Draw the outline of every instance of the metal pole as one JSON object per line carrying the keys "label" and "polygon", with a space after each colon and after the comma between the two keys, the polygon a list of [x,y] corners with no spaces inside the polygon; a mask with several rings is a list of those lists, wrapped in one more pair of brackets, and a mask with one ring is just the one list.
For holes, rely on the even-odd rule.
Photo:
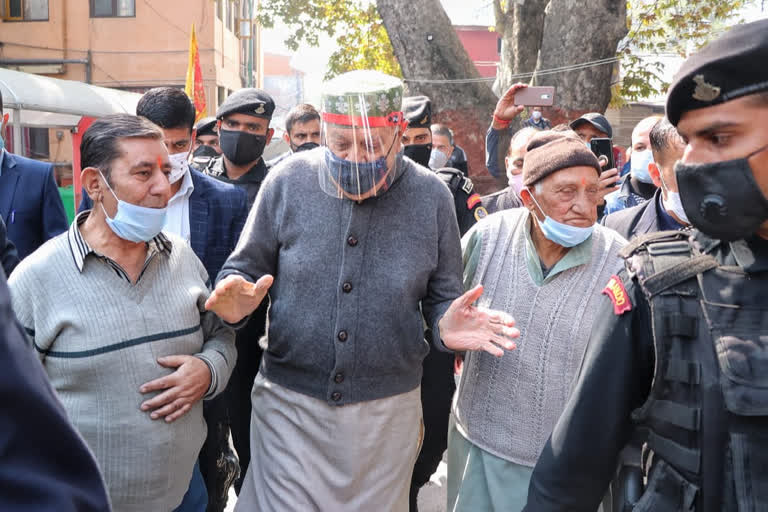
{"label": "metal pole", "polygon": [[13,126],[12,128],[14,153],[25,157],[24,152],[22,136],[21,115],[21,110],[17,108],[12,110],[13,114]]}
{"label": "metal pole", "polygon": [[253,73],[254,61],[253,63],[254,55],[254,47],[253,49],[255,35],[253,32],[253,26],[252,22],[253,16],[253,0],[248,0],[248,19],[251,26],[249,27],[250,35],[251,36],[248,42],[248,87],[254,87]]}
{"label": "metal pole", "polygon": [[92,82],[92,53],[90,49],[88,49],[85,67],[86,75],[86,83],[91,84]]}

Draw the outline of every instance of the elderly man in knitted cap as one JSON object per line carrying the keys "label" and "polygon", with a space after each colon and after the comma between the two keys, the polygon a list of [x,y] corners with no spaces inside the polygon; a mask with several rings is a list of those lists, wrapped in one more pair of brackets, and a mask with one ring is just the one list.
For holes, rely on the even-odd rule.
{"label": "elderly man in knitted cap", "polygon": [[618,252],[626,242],[614,232],[595,223],[600,164],[582,141],[560,133],[542,132],[530,140],[523,168],[522,208],[499,211],[478,224],[464,238],[464,287],[486,286],[478,306],[503,310],[515,316],[520,334],[519,348],[496,359],[476,351],[467,355],[454,404],[448,451],[448,511],[518,510],[524,506],[532,469],[568,397],[589,337],[602,285],[621,268]]}
{"label": "elderly man in knitted cap", "polygon": [[430,348],[424,340],[422,314],[435,333],[432,350],[486,350],[499,357],[515,347],[510,338],[519,335],[509,314],[472,306],[482,293],[482,286],[461,295],[461,251],[458,227],[450,192],[435,174],[401,155],[403,125],[401,80],[374,71],[358,71],[340,75],[325,85],[322,101],[322,147],[295,154],[266,178],[235,251],[224,266],[208,306],[228,322],[240,322],[256,308],[268,292],[270,301],[267,346],[252,392],[251,461],[235,510],[407,511],[411,472],[419,451],[423,430],[419,388],[423,359]]}

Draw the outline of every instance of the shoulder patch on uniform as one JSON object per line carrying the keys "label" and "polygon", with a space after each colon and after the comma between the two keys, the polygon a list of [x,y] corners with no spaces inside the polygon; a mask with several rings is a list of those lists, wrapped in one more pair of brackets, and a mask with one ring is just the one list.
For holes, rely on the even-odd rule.
{"label": "shoulder patch on uniform", "polygon": [[466,178],[463,178],[462,188],[467,194],[471,194],[472,191],[474,187],[473,183],[470,179]]}
{"label": "shoulder patch on uniform", "polygon": [[606,286],[603,290],[602,293],[607,295],[612,301],[614,308],[614,312],[616,315],[620,315],[632,309],[632,305],[629,296],[623,283],[620,277],[616,275],[613,275]]}
{"label": "shoulder patch on uniform", "polygon": [[481,198],[479,194],[475,193],[471,195],[470,195],[467,200],[467,206],[469,210],[472,210],[477,204],[481,202]]}
{"label": "shoulder patch on uniform", "polygon": [[474,216],[477,222],[484,218],[488,216],[488,212],[482,205],[475,210],[474,215]]}

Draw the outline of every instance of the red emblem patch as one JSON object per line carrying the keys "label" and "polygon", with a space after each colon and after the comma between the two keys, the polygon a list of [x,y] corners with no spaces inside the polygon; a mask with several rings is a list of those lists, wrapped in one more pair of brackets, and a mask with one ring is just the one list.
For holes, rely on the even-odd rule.
{"label": "red emblem patch", "polygon": [[622,281],[617,275],[613,275],[602,293],[607,295],[612,301],[614,308],[614,312],[616,315],[620,315],[632,309],[632,305],[630,299]]}
{"label": "red emblem patch", "polygon": [[481,198],[478,193],[473,193],[467,200],[467,205],[469,210],[473,209],[475,205],[476,205],[481,202]]}

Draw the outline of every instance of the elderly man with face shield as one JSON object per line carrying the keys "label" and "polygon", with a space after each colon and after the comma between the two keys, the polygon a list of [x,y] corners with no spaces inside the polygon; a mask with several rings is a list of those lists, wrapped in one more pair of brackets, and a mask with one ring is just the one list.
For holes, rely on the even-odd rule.
{"label": "elderly man with face shield", "polygon": [[617,254],[626,241],[611,230],[595,224],[601,170],[597,159],[582,141],[562,133],[542,132],[531,138],[524,161],[521,197],[525,208],[502,210],[479,223],[463,238],[465,287],[486,286],[478,305],[514,313],[520,333],[519,349],[497,358],[478,352],[467,354],[454,404],[448,451],[448,511],[519,510],[525,503],[530,475],[541,450],[564,407],[588,341],[603,283],[622,266]]}
{"label": "elderly man with face shield", "polygon": [[486,350],[498,356],[514,348],[511,338],[518,334],[509,315],[472,306],[483,291],[480,286],[461,296],[461,259],[459,233],[450,192],[434,173],[401,156],[403,123],[401,80],[373,71],[353,71],[327,82],[322,97],[322,147],[294,155],[266,178],[235,251],[224,266],[207,306],[229,322],[240,322],[257,307],[268,292],[270,301],[267,347],[252,391],[251,462],[235,510],[407,510],[411,473],[423,435],[419,385],[423,359],[430,348],[423,338],[423,317],[435,333],[433,350]]}

